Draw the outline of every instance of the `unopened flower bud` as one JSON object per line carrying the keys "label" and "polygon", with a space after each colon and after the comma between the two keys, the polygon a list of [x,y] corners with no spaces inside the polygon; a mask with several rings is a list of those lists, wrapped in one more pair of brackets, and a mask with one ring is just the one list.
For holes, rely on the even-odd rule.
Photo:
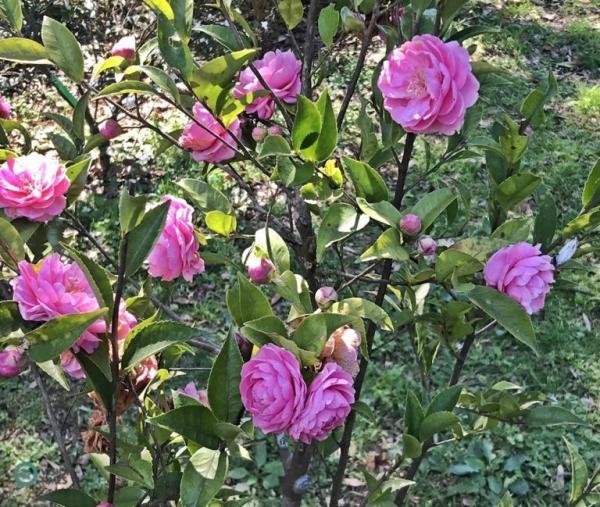
{"label": "unopened flower bud", "polygon": [[567,241],[557,254],[555,258],[555,263],[557,267],[559,267],[567,262],[572,258],[576,251],[578,246],[578,242],[577,238],[572,238],[571,240]]}
{"label": "unopened flower bud", "polygon": [[437,247],[435,240],[429,236],[421,236],[417,243],[417,249],[420,254],[426,256],[430,256],[435,254]]}
{"label": "unopened flower bud", "polygon": [[253,348],[253,344],[246,338],[242,335],[238,333],[235,334],[236,340],[241,355],[244,362],[248,361],[251,357]]}
{"label": "unopened flower bud", "polygon": [[22,354],[21,350],[18,348],[10,345],[0,352],[0,376],[7,377],[12,377],[16,376],[21,372],[20,365]]}
{"label": "unopened flower bud", "polygon": [[364,30],[365,26],[365,16],[359,13],[354,12],[347,7],[343,7],[340,12],[343,30],[346,32],[360,32]]}
{"label": "unopened flower bud", "polygon": [[100,126],[99,131],[100,135],[108,140],[112,139],[120,135],[123,131],[121,127],[118,122],[112,119],[108,119]]}
{"label": "unopened flower bud", "polygon": [[257,126],[258,127],[254,127],[251,133],[251,136],[254,141],[259,142],[263,141],[266,136],[267,132],[266,131],[263,127]]}
{"label": "unopened flower bud", "polygon": [[261,284],[270,282],[275,268],[274,264],[267,258],[252,255],[247,263],[247,272],[250,279],[253,283]]}
{"label": "unopened flower bud", "polygon": [[267,129],[268,135],[273,136],[278,136],[282,135],[282,128],[277,125],[272,125]]}
{"label": "unopened flower bud", "polygon": [[4,98],[5,97],[0,96],[0,118],[3,119],[9,119],[11,116],[12,112],[12,108],[8,101]]}
{"label": "unopened flower bud", "polygon": [[410,213],[403,216],[400,222],[400,228],[402,232],[410,236],[414,236],[420,232],[422,225],[420,218],[416,214]]}
{"label": "unopened flower bud", "polygon": [[328,308],[335,302],[338,300],[338,295],[333,287],[321,287],[316,291],[315,296],[315,301],[320,309],[324,310]]}
{"label": "unopened flower bud", "polygon": [[134,60],[136,55],[136,42],[134,36],[127,36],[122,38],[112,47],[111,52],[111,56],[118,56],[122,57],[127,60]]}

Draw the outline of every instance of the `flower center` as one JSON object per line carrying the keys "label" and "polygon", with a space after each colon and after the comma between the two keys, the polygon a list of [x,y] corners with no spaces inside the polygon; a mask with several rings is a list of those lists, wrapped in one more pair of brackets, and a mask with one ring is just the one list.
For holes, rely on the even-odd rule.
{"label": "flower center", "polygon": [[413,76],[413,78],[409,84],[407,90],[412,96],[412,98],[419,98],[426,94],[427,88],[425,77],[423,72],[420,68]]}

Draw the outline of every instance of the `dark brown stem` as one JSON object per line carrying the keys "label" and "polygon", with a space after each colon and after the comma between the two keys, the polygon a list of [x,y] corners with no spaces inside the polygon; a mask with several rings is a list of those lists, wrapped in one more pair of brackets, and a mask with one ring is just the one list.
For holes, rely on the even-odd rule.
{"label": "dark brown stem", "polygon": [[300,507],[302,498],[306,490],[307,483],[303,484],[304,481],[308,481],[307,473],[313,450],[313,445],[308,446],[303,444],[299,444],[294,453],[284,463],[284,467],[285,475],[280,479],[280,483],[282,494],[282,505],[285,507]]}
{"label": "dark brown stem", "polygon": [[312,69],[314,57],[315,45],[315,28],[319,7],[319,0],[311,0],[306,21],[306,28],[302,72],[302,91],[303,95],[312,100]]}
{"label": "dark brown stem", "polygon": [[43,382],[38,366],[31,360],[30,365],[35,380],[41,393],[47,417],[49,421],[55,441],[58,445],[65,468],[70,476],[74,486],[78,489],[80,488],[79,479],[75,471],[67,450],[60,427],[51,404],[51,400]]}
{"label": "dark brown stem", "polygon": [[[119,371],[118,336],[119,318],[119,309],[123,293],[125,281],[126,258],[127,252],[127,235],[120,242],[118,269],[114,303],[112,315],[110,340],[112,352],[111,363],[111,372],[113,387],[113,393],[112,402],[109,413],[109,455],[110,465],[116,464],[117,458],[117,410],[120,384]],[[111,473],[109,479],[107,502],[113,504],[114,500],[116,482],[116,478],[115,474]]]}
{"label": "dark brown stem", "polygon": [[[330,507],[337,507],[341,497],[342,485],[349,457],[349,452],[353,428],[356,418],[356,411],[353,410],[347,418],[340,446],[340,457],[332,485],[330,501]],[[393,203],[397,208],[401,205],[404,194],[404,187],[416,136],[412,134],[407,134],[402,159],[398,167],[398,174]],[[383,306],[388,283],[392,268],[392,259],[386,259],[381,270],[381,279],[375,301],[378,306]],[[355,400],[359,401],[362,388],[368,365],[366,358],[362,356],[359,372],[355,381]],[[370,321],[366,335],[367,348],[370,354],[373,347],[373,342],[376,326]]]}
{"label": "dark brown stem", "polygon": [[436,14],[436,16],[434,26],[434,33],[436,34],[440,34],[442,26],[442,15],[444,8],[445,0],[439,0],[437,7]]}

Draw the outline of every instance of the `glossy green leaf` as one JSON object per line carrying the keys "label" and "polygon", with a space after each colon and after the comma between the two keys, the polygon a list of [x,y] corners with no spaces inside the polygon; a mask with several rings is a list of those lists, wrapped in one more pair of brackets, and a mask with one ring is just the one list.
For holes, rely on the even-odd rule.
{"label": "glossy green leaf", "polygon": [[319,12],[318,25],[319,34],[323,42],[326,46],[330,46],[333,44],[333,40],[337,32],[340,20],[339,12],[335,8],[335,4],[330,4]]}
{"label": "glossy green leaf", "polygon": [[542,197],[542,198],[539,202],[533,233],[533,244],[542,244],[542,250],[545,251],[552,242],[557,226],[557,209],[552,195],[548,193]]}
{"label": "glossy green leaf", "polygon": [[52,18],[45,16],[42,23],[41,37],[48,57],[53,62],[70,78],[76,82],[82,81],[84,76],[84,68],[83,55],[79,44],[74,36],[67,27]]}
{"label": "glossy green leaf", "polygon": [[300,315],[312,313],[313,309],[310,296],[308,285],[302,276],[295,274],[290,271],[284,271],[278,279],[274,279],[275,291],[284,298],[291,303],[296,312]]}
{"label": "glossy green leaf", "polygon": [[508,296],[490,287],[478,286],[466,293],[466,296],[477,306],[496,321],[518,340],[528,346],[537,354],[537,342],[531,319],[520,304],[512,299]]}
{"label": "glossy green leaf", "polygon": [[73,141],[63,135],[51,133],[49,137],[60,158],[63,160],[73,160],[77,157],[78,151]]}
{"label": "glossy green leaf", "polygon": [[545,426],[569,424],[576,424],[581,425],[586,423],[582,419],[561,406],[535,406],[526,411],[523,416],[524,422],[530,426]]}
{"label": "glossy green leaf", "polygon": [[228,213],[232,210],[231,205],[227,197],[204,181],[186,178],[176,183],[184,192],[189,199],[192,200],[193,204],[199,208],[204,212],[209,212],[215,210],[219,210],[224,213]]}
{"label": "glossy green leaf", "polygon": [[590,172],[586,181],[582,195],[582,205],[587,209],[600,203],[600,158]]}
{"label": "glossy green leaf", "polygon": [[437,412],[452,412],[454,409],[458,401],[463,388],[463,385],[455,385],[441,391],[434,396],[427,409],[426,414],[427,416]]}
{"label": "glossy green leaf", "polygon": [[208,228],[221,235],[227,237],[236,230],[237,222],[235,215],[223,213],[221,210],[214,210],[207,213],[205,217],[205,221]]}
{"label": "glossy green leaf", "polygon": [[319,314],[313,314],[306,317],[300,324],[293,334],[293,341],[302,349],[310,351],[319,354],[327,340],[334,331],[344,325],[350,324],[357,317],[347,315],[328,313],[323,313]]}
{"label": "glossy green leaf", "polygon": [[272,136],[268,135],[264,140],[260,148],[260,151],[258,157],[260,159],[271,156],[275,156],[277,155],[284,156],[291,155],[291,149],[287,141],[281,136]]}
{"label": "glossy green leaf", "polygon": [[17,229],[7,220],[1,217],[0,218],[0,258],[12,269],[16,271],[18,262],[25,258],[25,254],[24,243]]}
{"label": "glossy green leaf", "polygon": [[66,174],[70,182],[70,186],[67,192],[67,204],[69,205],[76,201],[80,194],[82,193],[86,186],[89,168],[91,164],[91,158],[84,158],[75,163],[68,165]]}
{"label": "glossy green leaf", "polygon": [[586,229],[590,231],[594,229],[600,225],[600,205],[594,208],[570,221],[563,229],[562,234],[563,239],[568,239],[574,236],[581,231]]}
{"label": "glossy green leaf", "polygon": [[134,94],[157,94],[154,88],[148,84],[138,81],[123,80],[117,83],[110,84],[103,88],[94,98],[94,100],[112,96],[131,93]]}
{"label": "glossy green leaf", "polygon": [[41,363],[36,363],[38,367],[52,379],[60,385],[61,387],[67,391],[70,391],[70,387],[62,368],[59,366],[58,361],[49,360]]}
{"label": "glossy green leaf", "polygon": [[168,0],[144,0],[144,3],[150,7],[155,13],[163,15],[168,21],[173,21],[175,17],[173,10]]}
{"label": "glossy green leaf", "polygon": [[3,337],[21,328],[23,323],[16,301],[0,301],[0,337]]}
{"label": "glossy green leaf", "polygon": [[239,43],[234,30],[226,26],[218,25],[201,25],[197,30],[208,35],[224,47],[231,51],[237,51],[245,48],[247,44],[243,46]]}
{"label": "glossy green leaf", "polygon": [[313,147],[316,143],[320,133],[322,124],[321,116],[315,103],[300,94],[298,98],[296,114],[292,131],[292,144],[294,149],[304,155],[304,153],[313,158],[304,157],[310,160],[314,160],[314,148]]}
{"label": "glossy green leaf", "polygon": [[21,5],[21,0],[0,0],[0,19],[5,19],[10,25],[13,31],[20,32],[22,27],[23,21],[23,17]]}
{"label": "glossy green leaf", "polygon": [[377,171],[364,162],[357,161],[346,157],[342,157],[343,166],[346,173],[353,183],[357,197],[363,198],[370,203],[376,203],[380,201],[387,201],[389,198],[389,192],[384,180]]}
{"label": "glossy green leaf", "polygon": [[447,188],[442,188],[427,194],[423,197],[412,207],[411,212],[417,215],[421,220],[422,226],[421,230],[424,231],[428,229],[434,222],[437,218],[449,205],[455,201],[457,197],[456,193]]}
{"label": "glossy green leaf", "polygon": [[445,411],[438,411],[425,416],[421,424],[419,431],[419,438],[421,441],[425,441],[437,433],[445,431],[452,427],[455,424],[459,422],[459,418],[451,412]]}
{"label": "glossy green leaf", "polygon": [[147,195],[134,196],[130,195],[127,189],[123,188],[120,193],[119,206],[119,219],[121,232],[126,233],[132,230],[139,222],[144,213],[147,200]]}
{"label": "glossy green leaf", "polygon": [[471,275],[480,271],[483,269],[483,265],[480,261],[466,253],[451,248],[444,251],[437,257],[435,268],[437,281],[443,281],[453,275],[459,277]]}
{"label": "glossy green leaf", "polygon": [[512,243],[527,241],[531,230],[529,218],[516,218],[518,219],[507,220],[492,232],[491,238],[502,240]]}
{"label": "glossy green leaf", "polygon": [[303,7],[302,0],[280,0],[277,5],[279,11],[287,26],[288,30],[291,30],[297,26],[302,20],[303,14]]}
{"label": "glossy green leaf", "polygon": [[570,459],[571,477],[571,481],[569,501],[571,502],[575,502],[580,499],[588,483],[589,475],[587,465],[575,446],[569,442],[566,438],[563,438],[568,449]]}
{"label": "glossy green leaf", "polygon": [[364,198],[357,198],[357,203],[362,212],[371,218],[377,221],[397,229],[399,226],[402,215],[394,205],[387,201],[383,201],[376,203],[368,203]]}
{"label": "glossy green leaf", "polygon": [[82,491],[75,489],[60,489],[44,495],[39,499],[66,507],[96,507],[97,501]]}
{"label": "glossy green leaf", "polygon": [[194,88],[201,88],[207,84],[224,86],[229,85],[231,81],[242,67],[246,66],[254,57],[257,51],[256,49],[243,49],[243,50],[232,52],[209,61],[194,71],[191,79]]}
{"label": "glossy green leaf", "polygon": [[[76,356],[78,361],[86,375],[86,380],[90,385],[93,390],[97,393],[104,406],[108,410],[112,405],[113,385],[102,370],[91,358],[91,357],[82,350],[76,354]],[[105,347],[105,351],[108,351],[107,347]],[[108,363],[108,354],[106,358]]]}
{"label": "glossy green leaf", "polygon": [[251,283],[242,274],[238,274],[238,281],[232,288],[228,290],[226,298],[229,311],[236,324],[240,327],[245,323],[266,316],[273,314],[269,301],[259,288]]}
{"label": "glossy green leaf", "polygon": [[241,400],[239,387],[241,378],[241,370],[243,362],[237,342],[234,333],[230,332],[225,342],[212,367],[209,378],[208,385],[208,398],[211,409],[217,418],[223,421],[237,424],[239,420],[243,406]]}
{"label": "glossy green leaf", "polygon": [[537,190],[542,181],[541,178],[530,173],[518,173],[504,180],[495,190],[494,197],[499,204],[506,210],[510,209]]}
{"label": "glossy green leaf", "polygon": [[208,479],[198,471],[192,459],[188,463],[183,471],[180,488],[180,499],[181,507],[206,507],[220,490],[224,482],[227,475],[228,465],[228,457],[226,452],[222,451],[219,454],[217,467],[214,473],[214,478]]}
{"label": "glossy green leaf", "polygon": [[366,262],[378,259],[392,259],[401,262],[409,260],[409,254],[402,246],[402,239],[400,233],[395,228],[390,228],[383,232],[377,239],[374,244],[365,251],[360,257],[360,262]]}
{"label": "glossy green leaf", "polygon": [[11,38],[0,39],[0,59],[18,63],[31,64],[50,64],[49,57],[44,46],[32,40],[24,38],[15,37]]}
{"label": "glossy green leaf", "polygon": [[277,232],[270,228],[268,230],[263,227],[256,230],[255,237],[255,246],[259,248],[262,252],[266,253],[270,259],[275,265],[280,273],[290,269],[290,254],[287,245],[281,236]]}
{"label": "glossy green leaf", "polygon": [[96,64],[93,69],[92,74],[95,77],[108,70],[118,68],[126,61],[124,57],[118,56],[111,56]]}
{"label": "glossy green leaf", "polygon": [[[323,161],[329,157],[336,147],[338,134],[337,129],[336,118],[328,91],[324,89],[316,105],[321,118],[321,124],[319,134],[314,149],[314,160],[319,161]],[[312,158],[308,157],[309,161]],[[303,154],[307,152],[303,151]]]}
{"label": "glossy green leaf", "polygon": [[170,0],[170,4],[174,13],[174,25],[179,35],[185,43],[189,42],[192,34],[194,13],[194,0]]}
{"label": "glossy green leaf", "polygon": [[177,32],[174,25],[164,16],[158,15],[158,25],[157,40],[160,53],[168,65],[179,71],[186,80],[189,79],[195,67],[191,53],[187,43],[181,37]]}
{"label": "glossy green leaf", "polygon": [[404,416],[405,432],[406,433],[415,437],[419,437],[419,430],[424,417],[424,412],[420,402],[413,391],[408,390],[406,399]]}
{"label": "glossy green leaf", "polygon": [[363,298],[353,297],[334,303],[330,309],[331,313],[338,313],[350,316],[357,316],[371,321],[379,326],[385,331],[393,331],[394,327],[392,321],[385,310],[374,303]]}
{"label": "glossy green leaf", "polygon": [[132,73],[139,72],[146,74],[157,86],[173,98],[176,102],[180,103],[180,94],[174,81],[166,72],[159,68],[146,65],[132,65],[127,68],[124,75],[128,75]]}
{"label": "glossy green leaf", "polygon": [[85,141],[85,128],[86,114],[88,106],[88,102],[89,98],[91,92],[89,91],[82,95],[74,109],[72,118],[73,128],[73,132],[76,137],[81,141]]}
{"label": "glossy green leaf", "polygon": [[352,205],[342,203],[336,203],[330,207],[325,214],[322,221],[317,234],[317,260],[320,260],[328,247],[332,244],[345,238],[366,226],[368,222],[368,218],[363,215],[359,215]]}
{"label": "glossy green leaf", "polygon": [[210,409],[200,404],[187,405],[170,411],[158,416],[147,419],[148,423],[171,431],[202,446],[212,449],[218,449],[220,444],[220,439],[217,435],[216,430],[218,422]]}
{"label": "glossy green leaf", "polygon": [[82,333],[94,322],[103,316],[107,312],[107,308],[102,308],[92,312],[76,314],[70,314],[54,318],[32,331],[31,331],[24,336],[30,344],[29,354],[32,360],[38,363],[51,360],[57,357],[63,352],[72,346]]}
{"label": "glossy green leaf", "polygon": [[422,444],[417,438],[410,434],[407,433],[403,435],[403,451],[404,455],[408,458],[414,459],[419,457],[422,453]]}

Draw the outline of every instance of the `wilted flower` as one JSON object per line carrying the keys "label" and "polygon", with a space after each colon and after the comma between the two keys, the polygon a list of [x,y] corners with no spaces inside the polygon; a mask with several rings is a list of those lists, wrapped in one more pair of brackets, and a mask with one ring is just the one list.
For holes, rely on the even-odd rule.
{"label": "wilted flower", "polygon": [[82,368],[76,357],[71,350],[67,350],[62,352],[60,356],[60,362],[63,369],[69,376],[75,379],[81,379],[85,378],[85,373]]}
{"label": "wilted flower", "polygon": [[248,361],[252,354],[253,348],[253,344],[245,337],[238,333],[236,333],[235,337],[241,356],[244,361]]}
{"label": "wilted flower", "polygon": [[341,327],[332,333],[322,350],[320,356],[325,362],[335,362],[345,371],[353,377],[357,375],[359,371],[358,351],[361,343],[361,335],[354,329],[347,327]]}

